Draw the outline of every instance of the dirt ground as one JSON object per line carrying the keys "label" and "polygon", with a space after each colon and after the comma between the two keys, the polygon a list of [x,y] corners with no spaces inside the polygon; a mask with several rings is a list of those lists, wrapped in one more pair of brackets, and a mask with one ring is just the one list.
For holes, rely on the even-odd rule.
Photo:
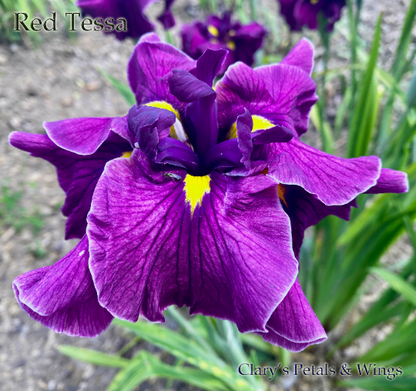
{"label": "dirt ground", "polygon": [[[113,38],[96,32],[79,34],[72,42],[59,32],[45,35],[40,46],[31,49],[17,44],[0,46],[0,198],[11,200],[21,198],[17,204],[9,208],[9,222],[0,225],[0,391],[36,391],[40,390],[89,391],[103,391],[117,372],[113,369],[96,367],[67,358],[57,351],[57,345],[66,344],[94,349],[113,354],[129,341],[130,336],[126,335],[119,329],[112,327],[95,339],[73,338],[57,334],[34,321],[17,305],[11,287],[11,282],[16,276],[30,270],[55,263],[75,245],[76,241],[64,241],[63,236],[65,220],[59,210],[64,201],[64,194],[58,185],[55,171],[50,164],[9,146],[7,139],[9,132],[16,130],[37,133],[42,133],[42,122],[82,116],[117,116],[126,114],[128,108],[123,100],[98,72],[98,67],[120,80],[125,80],[125,69],[134,44],[130,41],[120,42]],[[364,0],[363,21],[363,37],[371,41],[373,25],[379,12],[384,11],[383,43],[382,64],[388,64],[398,39],[408,0],[394,0],[395,6],[392,10],[392,0]],[[179,0],[175,7],[186,21],[199,14],[194,3]],[[338,35],[333,61],[341,63],[346,60],[343,51],[343,38]],[[300,391],[329,389],[327,385],[303,383],[299,381],[295,387]],[[141,390],[164,390],[163,381],[142,385]],[[276,3],[264,2],[263,6],[271,8],[271,12],[277,12]],[[331,102],[334,111],[337,103],[336,95]],[[176,383],[175,389],[190,389]]]}

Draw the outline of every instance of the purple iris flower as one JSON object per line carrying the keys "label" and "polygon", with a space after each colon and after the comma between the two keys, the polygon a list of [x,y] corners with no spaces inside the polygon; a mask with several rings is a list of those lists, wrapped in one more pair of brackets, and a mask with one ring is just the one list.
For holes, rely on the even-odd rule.
{"label": "purple iris flower", "polygon": [[267,32],[263,26],[256,22],[244,25],[239,22],[231,22],[231,12],[226,12],[222,18],[214,15],[208,16],[205,23],[198,21],[188,25],[183,25],[181,33],[183,51],[194,59],[198,59],[207,49],[227,49],[229,52],[223,66],[223,72],[230,65],[237,61],[241,61],[251,66],[254,62],[254,54],[262,46],[264,38]]}
{"label": "purple iris flower", "polygon": [[169,45],[161,42],[155,34],[147,34],[140,39],[128,64],[128,79],[137,101],[124,118],[84,118],[45,123],[46,135],[31,135],[20,132],[11,133],[10,141],[12,145],[50,161],[57,167],[59,180],[67,195],[64,207],[68,216],[67,237],[84,236],[74,250],[54,265],[29,272],[16,278],[13,285],[18,302],[31,317],[58,332],[80,336],[95,336],[107,328],[113,317],[135,321],[141,316],[153,322],[164,322],[162,311],[171,305],[188,306],[191,314],[202,314],[232,321],[240,331],[257,333],[267,341],[296,352],[326,339],[325,331],[308,302],[297,279],[299,251],[305,229],[331,213],[345,219],[360,193],[407,192],[407,174],[382,168],[380,159],[374,156],[344,159],[326,154],[301,142],[299,138],[307,129],[310,108],[316,102],[315,85],[310,76],[313,64],[313,46],[305,38],[278,64],[253,69],[241,62],[232,65],[213,89],[212,83],[225,61],[226,51],[209,49],[196,61]]}
{"label": "purple iris flower", "polygon": [[326,28],[329,32],[333,30],[334,23],[340,19],[342,9],[346,4],[346,0],[279,0],[281,14],[284,16],[292,31],[300,31],[304,25],[313,30],[319,28],[318,18],[318,14],[321,13],[326,22]]}
{"label": "purple iris flower", "polygon": [[[94,18],[102,17],[103,19],[111,17],[115,19],[122,17],[126,19],[127,23],[127,31],[118,31],[114,30],[113,32],[120,41],[128,37],[137,39],[144,34],[153,31],[155,27],[149,20],[144,13],[146,8],[158,0],[78,0],[76,4],[82,10],[83,14],[89,15]],[[165,0],[165,7],[164,12],[157,18],[163,25],[165,29],[171,28],[175,23],[171,10],[171,7],[174,0]]]}

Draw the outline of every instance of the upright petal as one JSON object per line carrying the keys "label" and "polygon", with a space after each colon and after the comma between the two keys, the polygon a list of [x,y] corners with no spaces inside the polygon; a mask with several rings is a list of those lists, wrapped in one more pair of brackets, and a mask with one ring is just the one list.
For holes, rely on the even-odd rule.
{"label": "upright petal", "polygon": [[[299,137],[308,130],[309,114],[312,107],[318,99],[317,95],[315,94],[316,86],[312,78],[297,64],[287,65],[284,60],[280,64],[260,67],[255,69],[264,80],[267,88],[273,99],[273,103],[269,109],[264,114],[265,117],[273,120],[277,113],[286,115],[289,126],[285,125],[293,131],[293,128]],[[306,64],[311,61],[309,50],[304,57]],[[308,65],[304,64],[301,65],[307,70]],[[295,62],[294,56],[288,60]],[[303,43],[300,47],[304,46]]]}
{"label": "upright petal", "polygon": [[33,156],[42,158],[53,164],[57,170],[59,184],[66,193],[65,203],[62,208],[62,212],[67,218],[65,239],[80,238],[85,234],[87,224],[86,217],[90,209],[92,197],[96,184],[107,162],[113,159],[121,156],[125,152],[131,151],[131,145],[118,136],[113,133],[108,140],[103,143],[95,153],[85,156],[76,154],[60,148],[51,141],[47,135],[35,134],[29,134],[21,132],[12,132],[9,137],[9,141],[12,146],[28,152]]}
{"label": "upright petal", "polygon": [[239,150],[241,151],[242,157],[241,161],[247,169],[251,169],[251,154],[253,150],[253,143],[251,134],[253,126],[253,121],[251,115],[249,111],[245,109],[245,113],[237,117],[236,125],[237,131],[237,137]]}
{"label": "upright petal", "polygon": [[270,144],[268,156],[269,166],[268,174],[278,182],[287,185],[297,185],[314,195],[326,205],[341,205],[346,204],[375,185],[380,175],[381,165],[380,159],[375,156],[369,156],[347,159],[327,154],[303,143],[299,139],[294,138],[286,143]]}
{"label": "upright petal", "polygon": [[[291,50],[283,59],[279,64],[284,64],[288,65],[295,66],[301,69],[309,75],[311,76],[314,65],[314,45],[310,40],[306,38],[302,38]],[[269,65],[273,67],[277,65]]]}
{"label": "upright petal", "polygon": [[16,278],[13,282],[13,287],[17,299],[22,308],[34,319],[58,333],[64,333],[69,335],[85,337],[93,337],[99,334],[107,328],[113,319],[109,312],[99,305],[95,288],[88,267],[88,241],[86,235],[77,246],[67,255],[54,265],[41,268],[24,274]]}
{"label": "upright petal", "polygon": [[124,136],[127,124],[124,118],[76,118],[74,119],[69,119],[52,122],[44,122],[43,125],[50,139],[58,146],[68,151],[81,155],[90,155],[97,151],[100,146],[109,136],[111,131]]}
{"label": "upright petal", "polygon": [[327,338],[325,331],[310,305],[302,290],[299,282],[296,278],[296,281],[286,296],[271,316],[267,324],[268,333],[258,333],[266,341],[284,348],[293,352],[298,352],[304,350],[307,346],[324,342]]}
{"label": "upright petal", "polygon": [[[153,171],[140,151],[135,151],[132,159],[118,159],[109,163],[97,186],[89,218],[90,266],[101,304],[117,317],[134,321],[141,315],[152,321],[164,321],[162,311],[171,304],[191,306],[191,313],[200,313],[234,321],[242,332],[264,331],[269,317],[288,292],[296,277],[298,265],[292,251],[289,219],[280,206],[275,183],[266,176],[234,179],[214,172],[209,178],[188,176],[184,182],[186,172],[179,170],[166,176]],[[192,189],[192,184],[205,183],[205,190]]]}
{"label": "upright petal", "polygon": [[236,63],[229,68],[223,78],[218,82],[216,87],[218,106],[219,123],[221,128],[229,129],[236,119],[238,115],[243,113],[245,107],[254,115],[262,116],[276,125],[281,125],[290,129],[295,135],[299,136],[307,130],[309,113],[310,109],[317,99],[315,92],[316,88],[315,84],[308,74],[298,67],[284,64],[275,66],[258,67],[254,70],[242,63]]}
{"label": "upright petal", "polygon": [[196,70],[196,77],[211,87],[214,79],[220,72],[226,56],[227,52],[226,50],[222,49],[217,50],[207,49],[197,61]]}
{"label": "upright petal", "polygon": [[173,46],[162,42],[157,42],[154,34],[150,34],[143,37],[136,46],[128,63],[127,74],[130,86],[136,97],[137,103],[141,104],[153,101],[165,101],[169,103],[176,109],[180,108],[184,106],[170,93],[168,81],[173,69],[188,70],[195,68],[195,61]]}
{"label": "upright petal", "polygon": [[[189,72],[180,70],[174,70],[173,75],[169,80],[169,87],[172,93],[179,100],[183,102],[190,102],[186,107],[185,112],[185,116],[187,124],[187,134],[195,149],[196,154],[202,159],[206,156],[208,152],[218,141],[218,131],[217,112],[216,93],[208,84]],[[201,78],[209,81],[217,69],[217,65],[222,63],[219,59],[223,58],[224,53],[211,51],[205,53],[195,72]],[[217,60],[209,67],[206,63],[207,59],[212,59]]]}
{"label": "upright petal", "polygon": [[215,91],[211,88],[212,87],[189,72],[182,70],[176,70],[176,69],[172,71],[172,75],[169,79],[169,88],[171,92],[179,101],[188,103],[193,102],[201,98],[211,95],[215,95]]}

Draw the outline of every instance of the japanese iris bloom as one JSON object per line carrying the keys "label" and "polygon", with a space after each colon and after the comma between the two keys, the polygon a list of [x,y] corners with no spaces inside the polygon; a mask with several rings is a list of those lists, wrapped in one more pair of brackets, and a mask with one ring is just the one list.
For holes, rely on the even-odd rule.
{"label": "japanese iris bloom", "polygon": [[346,4],[346,0],[279,0],[280,4],[280,13],[284,16],[292,31],[300,31],[304,25],[313,30],[319,28],[318,15],[321,14],[326,22],[326,28],[329,32],[333,30],[334,23],[340,19],[342,9]]}
{"label": "japanese iris bloom", "polygon": [[254,64],[254,54],[263,44],[264,38],[267,32],[263,26],[256,22],[244,25],[237,21],[233,22],[231,19],[231,12],[227,12],[221,17],[211,15],[207,17],[206,22],[197,21],[191,24],[182,26],[181,34],[183,51],[194,59],[198,59],[207,49],[227,49],[229,52],[223,65],[224,72],[227,67],[237,61],[241,61],[248,65]]}
{"label": "japanese iris bloom", "polygon": [[191,314],[202,314],[233,321],[241,332],[255,332],[271,343],[296,352],[326,339],[325,331],[308,302],[297,279],[299,250],[305,229],[330,213],[346,219],[360,193],[407,192],[407,179],[405,173],[381,168],[380,159],[374,156],[344,159],[324,153],[301,142],[299,138],[307,129],[309,109],[316,102],[315,85],[310,76],[313,64],[313,46],[305,38],[278,64],[253,69],[240,62],[231,66],[213,89],[212,83],[221,68],[226,55],[225,50],[207,50],[196,62],[169,44],[161,43],[155,34],[147,34],[138,42],[128,65],[128,79],[137,101],[125,118],[83,118],[44,123],[47,136],[13,132],[9,138],[12,145],[51,162],[57,167],[60,184],[67,193],[64,211],[68,216],[67,237],[83,236],[78,246],[56,264],[26,273],[16,278],[13,285],[18,302],[30,316],[57,332],[80,336],[95,336],[104,330],[115,317],[135,322],[141,316],[153,322],[164,322],[162,311],[170,305],[189,306]]}
{"label": "japanese iris bloom", "polygon": [[[109,18],[125,18],[127,22],[127,31],[119,31],[115,30],[111,32],[115,34],[118,40],[122,40],[128,37],[136,39],[149,32],[153,31],[155,27],[149,20],[144,13],[147,7],[158,0],[78,0],[76,4],[82,10],[83,14],[89,15],[94,18],[100,17],[104,19]],[[162,23],[166,29],[174,26],[175,22],[171,11],[171,7],[174,0],[165,0],[165,7],[164,11],[158,18]]]}

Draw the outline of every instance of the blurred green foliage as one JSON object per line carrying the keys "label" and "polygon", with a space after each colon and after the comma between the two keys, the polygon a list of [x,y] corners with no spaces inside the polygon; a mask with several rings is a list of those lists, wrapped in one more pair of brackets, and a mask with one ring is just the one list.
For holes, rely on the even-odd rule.
{"label": "blurred green foliage", "polygon": [[11,226],[19,232],[25,227],[30,226],[36,236],[44,226],[44,220],[40,213],[37,211],[30,213],[20,206],[23,195],[23,190],[12,190],[7,184],[3,183],[0,190],[0,226]]}
{"label": "blurred green foliage", "polygon": [[26,40],[27,36],[31,42],[38,43],[42,40],[39,32],[27,31],[18,32],[13,30],[14,28],[15,12],[24,12],[28,14],[30,19],[37,16],[39,17],[46,18],[51,17],[51,10],[56,11],[60,17],[68,23],[70,22],[64,18],[65,12],[76,12],[78,8],[74,5],[76,0],[0,0],[0,42],[18,42],[22,40]]}

